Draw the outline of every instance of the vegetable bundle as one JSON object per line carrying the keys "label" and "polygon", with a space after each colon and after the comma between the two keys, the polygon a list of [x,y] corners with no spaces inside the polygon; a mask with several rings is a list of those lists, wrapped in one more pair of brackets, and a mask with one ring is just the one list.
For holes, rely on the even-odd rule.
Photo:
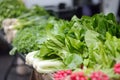
{"label": "vegetable bundle", "polygon": [[0,0],[0,26],[2,22],[5,18],[15,18],[21,15],[22,13],[23,15],[23,12],[27,11],[26,7],[25,6],[22,1],[23,0],[13,0],[15,1],[11,0]]}
{"label": "vegetable bundle", "polygon": [[[73,17],[71,21],[58,20],[51,18],[47,19],[45,25],[40,25],[44,28],[42,29],[35,29],[35,30],[39,30],[34,34],[33,28],[32,28],[30,33],[23,35],[28,32],[27,30],[22,32],[18,34],[19,38],[16,37],[14,41],[13,42],[18,51],[24,52],[23,50],[27,50],[26,52],[37,51],[30,56],[31,53],[28,54],[26,58],[28,64],[32,65],[38,72],[43,73],[52,72],[63,69],[63,70],[68,69],[69,69],[75,72],[78,71],[84,71],[86,75],[90,76],[89,75],[89,74],[95,71],[99,71],[100,70],[106,74],[108,74],[108,77],[112,78],[116,78],[120,76],[116,74],[115,75],[113,68],[114,64],[118,63],[119,62],[120,54],[120,41],[119,36],[120,38],[120,32],[119,25],[116,21],[114,15],[110,13],[109,15],[98,14],[91,17],[84,16],[80,19],[75,16]],[[36,62],[37,61],[42,64],[42,63],[46,62],[46,65],[40,66],[37,67]],[[37,36],[37,38],[34,38],[37,33],[38,35],[44,35],[41,37],[42,36]],[[17,44],[22,44],[22,46],[18,47],[17,48]],[[41,42],[41,44],[37,43],[36,42],[36,40]],[[58,61],[58,64],[55,65],[54,62],[55,62]],[[34,44],[35,43],[31,48],[30,44]],[[37,49],[36,46],[40,46]],[[20,50],[20,47],[24,47],[22,48]],[[31,35],[30,36],[31,32],[33,35]],[[31,42],[31,41],[35,41],[35,42]],[[40,32],[44,31],[43,32],[43,33]],[[23,38],[26,37],[25,39]],[[34,39],[31,38],[33,37]],[[19,39],[21,38],[22,40]]]}
{"label": "vegetable bundle", "polygon": [[14,18],[27,20],[30,19],[28,20],[33,19],[31,18],[38,16],[36,17],[48,15],[47,11],[45,10],[41,7],[36,5],[31,8],[32,9],[27,9],[22,0],[13,0],[15,1],[11,0],[0,0],[0,6],[1,4],[0,9],[0,27],[2,22],[2,21],[7,18]]}
{"label": "vegetable bundle", "polygon": [[[39,19],[34,21],[41,21],[37,24],[33,23],[34,26],[32,26],[32,23],[26,25],[23,25],[21,22],[21,25],[18,25],[14,28],[19,29],[20,29],[16,35],[16,37],[13,41],[13,46],[18,49],[16,50],[20,53],[27,53],[35,50],[39,50],[40,48],[41,43],[45,40],[46,40],[45,35],[44,29],[46,24],[46,18],[42,17],[39,17]],[[26,24],[28,22],[24,23]]]}
{"label": "vegetable bundle", "polygon": [[[15,21],[14,24],[10,24],[10,29],[14,30],[18,32],[16,36],[15,40],[13,40],[13,46],[15,46],[15,47],[11,52],[11,54],[13,54],[17,51],[16,50],[21,53],[27,53],[31,51],[40,49],[40,45],[38,44],[41,44],[41,41],[39,41],[39,37],[40,38],[45,35],[42,34],[46,34],[44,32],[44,28],[46,24],[48,17],[49,19],[49,15],[48,13],[45,9],[41,7],[36,5],[34,6],[30,9],[26,9],[26,8],[21,0],[16,0],[16,5],[15,2],[13,5],[11,4],[10,3],[13,3],[12,0],[6,0],[4,1],[5,0],[1,1],[1,4],[6,4],[10,4],[7,6],[15,6],[12,9],[14,10],[10,10],[11,12],[11,13],[15,10],[16,13],[13,13],[13,14],[9,16],[10,15],[5,16],[5,17],[4,16],[4,14],[1,14],[1,16],[3,16],[4,18],[3,19],[6,18],[10,18],[10,19],[8,20],[12,20],[11,17],[12,18],[15,19],[16,23]],[[21,11],[21,8],[20,8],[16,10],[15,5],[20,6],[22,6],[23,7]],[[20,9],[21,13],[22,14],[16,15],[17,11],[19,11]],[[33,43],[29,44],[30,42],[34,41]],[[5,26],[8,28],[9,28],[9,26]],[[8,2],[6,1],[9,1],[9,3],[6,3]],[[43,37],[43,41],[45,40]],[[7,9],[2,8],[5,10]],[[17,5],[18,2],[19,5]],[[29,46],[28,48],[26,47]],[[10,9],[12,8],[8,8]],[[24,8],[24,11],[23,9]],[[7,24],[7,21],[6,22]],[[40,31],[42,32],[39,32]]]}

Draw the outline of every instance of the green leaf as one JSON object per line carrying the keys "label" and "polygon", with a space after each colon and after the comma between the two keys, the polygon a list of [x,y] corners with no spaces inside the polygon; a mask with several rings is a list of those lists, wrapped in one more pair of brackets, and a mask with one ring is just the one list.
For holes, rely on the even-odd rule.
{"label": "green leaf", "polygon": [[89,62],[89,59],[84,59],[83,64],[85,65],[83,66],[88,66]]}
{"label": "green leaf", "polygon": [[80,67],[80,65],[83,61],[82,57],[80,55],[76,54],[70,54],[72,55],[68,55],[68,56],[64,61],[67,66],[67,68],[71,69],[75,69]]}
{"label": "green leaf", "polygon": [[98,48],[99,44],[100,44],[100,40],[98,39],[99,35],[100,34],[92,30],[88,30],[87,32],[86,30],[85,36],[85,40],[87,47],[89,47],[93,46],[93,48]]}

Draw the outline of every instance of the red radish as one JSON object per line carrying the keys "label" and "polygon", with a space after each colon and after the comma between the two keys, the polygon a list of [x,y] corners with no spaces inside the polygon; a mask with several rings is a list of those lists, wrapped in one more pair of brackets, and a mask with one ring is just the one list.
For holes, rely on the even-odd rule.
{"label": "red radish", "polygon": [[62,70],[60,71],[59,71],[53,74],[54,80],[64,80],[67,76],[71,74],[73,72],[70,70]]}
{"label": "red radish", "polygon": [[90,77],[91,79],[92,80],[109,80],[109,77],[107,75],[100,71],[96,72],[93,72]]}
{"label": "red radish", "polygon": [[118,63],[114,65],[114,71],[116,74],[120,74],[120,63]]}
{"label": "red radish", "polygon": [[76,74],[71,74],[70,76],[70,80],[77,80],[77,78]]}
{"label": "red radish", "polygon": [[76,72],[78,73],[74,73],[70,75],[70,80],[87,80],[87,78],[84,74],[83,72]]}

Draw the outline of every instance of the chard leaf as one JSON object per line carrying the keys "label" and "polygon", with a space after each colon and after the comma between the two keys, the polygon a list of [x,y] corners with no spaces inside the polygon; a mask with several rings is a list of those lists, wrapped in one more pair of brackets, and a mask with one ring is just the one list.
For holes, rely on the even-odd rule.
{"label": "chard leaf", "polygon": [[100,40],[98,39],[99,35],[100,34],[96,32],[91,30],[87,30],[89,31],[86,31],[85,37],[85,41],[88,48],[89,47],[93,46],[93,48],[96,48],[94,49],[98,48],[99,44],[100,44]]}
{"label": "chard leaf", "polygon": [[68,56],[64,61],[67,66],[67,68],[71,69],[75,69],[80,67],[80,64],[82,64],[83,60],[81,56],[77,54],[70,54],[72,55],[68,55]]}

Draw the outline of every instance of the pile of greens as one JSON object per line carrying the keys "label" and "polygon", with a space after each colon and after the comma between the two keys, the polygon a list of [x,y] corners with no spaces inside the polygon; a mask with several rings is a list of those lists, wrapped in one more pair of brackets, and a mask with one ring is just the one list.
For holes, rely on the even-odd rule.
{"label": "pile of greens", "polygon": [[[30,24],[25,25],[24,26],[22,22],[20,26],[20,24],[15,26],[16,29],[18,29],[18,31],[15,38],[13,40],[12,44],[14,47],[14,48],[11,52],[13,52],[10,54],[12,54],[16,53],[14,51],[15,48],[16,49],[17,52],[22,53],[26,53],[36,50],[40,49],[40,46],[43,41],[46,40],[45,34],[47,33],[44,32],[47,21],[47,18],[45,17],[38,17],[40,18],[36,18],[38,19],[32,22],[31,21]],[[37,21],[40,23],[35,23],[35,21]],[[25,24],[30,22],[28,21],[29,22],[26,22]]]}
{"label": "pile of greens", "polygon": [[0,8],[1,12],[0,10],[0,17],[2,18],[6,18],[17,17],[21,15],[25,10],[26,12],[26,8],[23,2],[21,1],[23,0],[14,0],[14,3],[13,0],[0,0],[0,6],[1,4]]}
{"label": "pile of greens", "polygon": [[[120,28],[119,30],[120,25],[117,22],[113,14],[109,13],[111,14],[106,15],[102,14],[97,14],[91,17],[85,16],[84,16],[80,19],[75,16],[73,17],[71,21],[60,20],[52,18],[46,19],[46,21],[40,22],[38,22],[42,24],[41,25],[32,27],[27,27],[20,31],[16,37],[13,42],[14,47],[16,47],[17,51],[23,53],[39,50],[39,52],[35,53],[34,58],[38,58],[42,61],[51,60],[50,62],[53,61],[59,61],[63,63],[61,67],[64,69],[67,69],[78,70],[82,65],[88,75],[91,71],[97,70],[101,70],[106,73],[111,77],[116,77],[113,72],[113,68],[112,68],[115,63],[119,61],[120,55]],[[54,67],[57,65],[52,65],[51,63],[52,67]],[[50,65],[49,62],[47,63]],[[64,68],[63,66],[64,63]]]}
{"label": "pile of greens", "polygon": [[41,25],[41,23],[44,23],[48,21],[44,21],[48,19],[50,15],[49,14],[45,9],[41,7],[36,5],[37,6],[33,6],[30,10],[29,8],[29,11],[28,11],[23,14],[22,14],[18,17],[17,18],[17,22],[14,26],[14,29],[21,30],[26,27],[37,26]]}
{"label": "pile of greens", "polygon": [[37,17],[42,16],[49,16],[49,14],[44,8],[37,5],[36,5],[32,7],[18,17],[20,19],[28,19],[29,20],[37,16]]}
{"label": "pile of greens", "polygon": [[15,1],[11,0],[0,0],[0,26],[2,22],[5,18],[15,18],[21,15],[22,13],[23,15],[23,12],[27,11],[27,10],[23,2],[21,1],[23,0],[13,0]]}
{"label": "pile of greens", "polygon": [[38,54],[34,55],[38,58],[46,60],[50,60],[54,59],[59,60],[64,63],[65,66],[64,69],[70,69],[74,70],[78,69],[82,66],[84,66],[84,70],[85,68],[88,73],[92,70],[89,71],[89,69],[96,70],[102,70],[106,73],[110,75],[108,76],[115,77],[113,71],[112,73],[112,68],[115,63],[119,60],[120,56],[120,38],[119,40],[120,35],[118,34],[119,32],[119,23],[118,25],[113,14],[109,14],[105,16],[106,15],[100,14],[98,14],[91,17],[84,16],[80,19],[78,19],[78,18],[74,16],[70,22],[64,21],[52,22],[48,24],[46,28],[46,32],[48,37],[48,40],[43,43]]}
{"label": "pile of greens", "polygon": [[28,53],[28,52],[40,49],[40,44],[45,40],[47,39],[43,37],[45,37],[44,33],[45,34],[44,30],[48,20],[47,20],[49,17],[49,13],[43,8],[39,6],[36,5],[34,6],[30,9],[26,11],[18,17],[17,18],[16,17],[17,21],[14,25],[11,26],[18,31],[15,38],[12,43],[12,44],[14,47],[11,51],[10,53],[13,54],[17,53],[16,52],[16,51],[20,53]]}
{"label": "pile of greens", "polygon": [[[7,18],[15,18],[19,19],[20,22],[22,18],[22,22],[19,23],[23,23],[24,21],[24,23],[28,21],[28,19],[30,23],[33,23],[33,18],[34,20],[36,16],[37,19],[37,17],[42,16],[48,16],[49,15],[45,9],[37,5],[36,5],[29,9],[27,9],[22,0],[14,0],[14,3],[13,0],[0,0],[0,6],[1,4],[0,9],[0,27],[2,22],[2,21]],[[28,23],[24,24],[27,25],[28,25]]]}

